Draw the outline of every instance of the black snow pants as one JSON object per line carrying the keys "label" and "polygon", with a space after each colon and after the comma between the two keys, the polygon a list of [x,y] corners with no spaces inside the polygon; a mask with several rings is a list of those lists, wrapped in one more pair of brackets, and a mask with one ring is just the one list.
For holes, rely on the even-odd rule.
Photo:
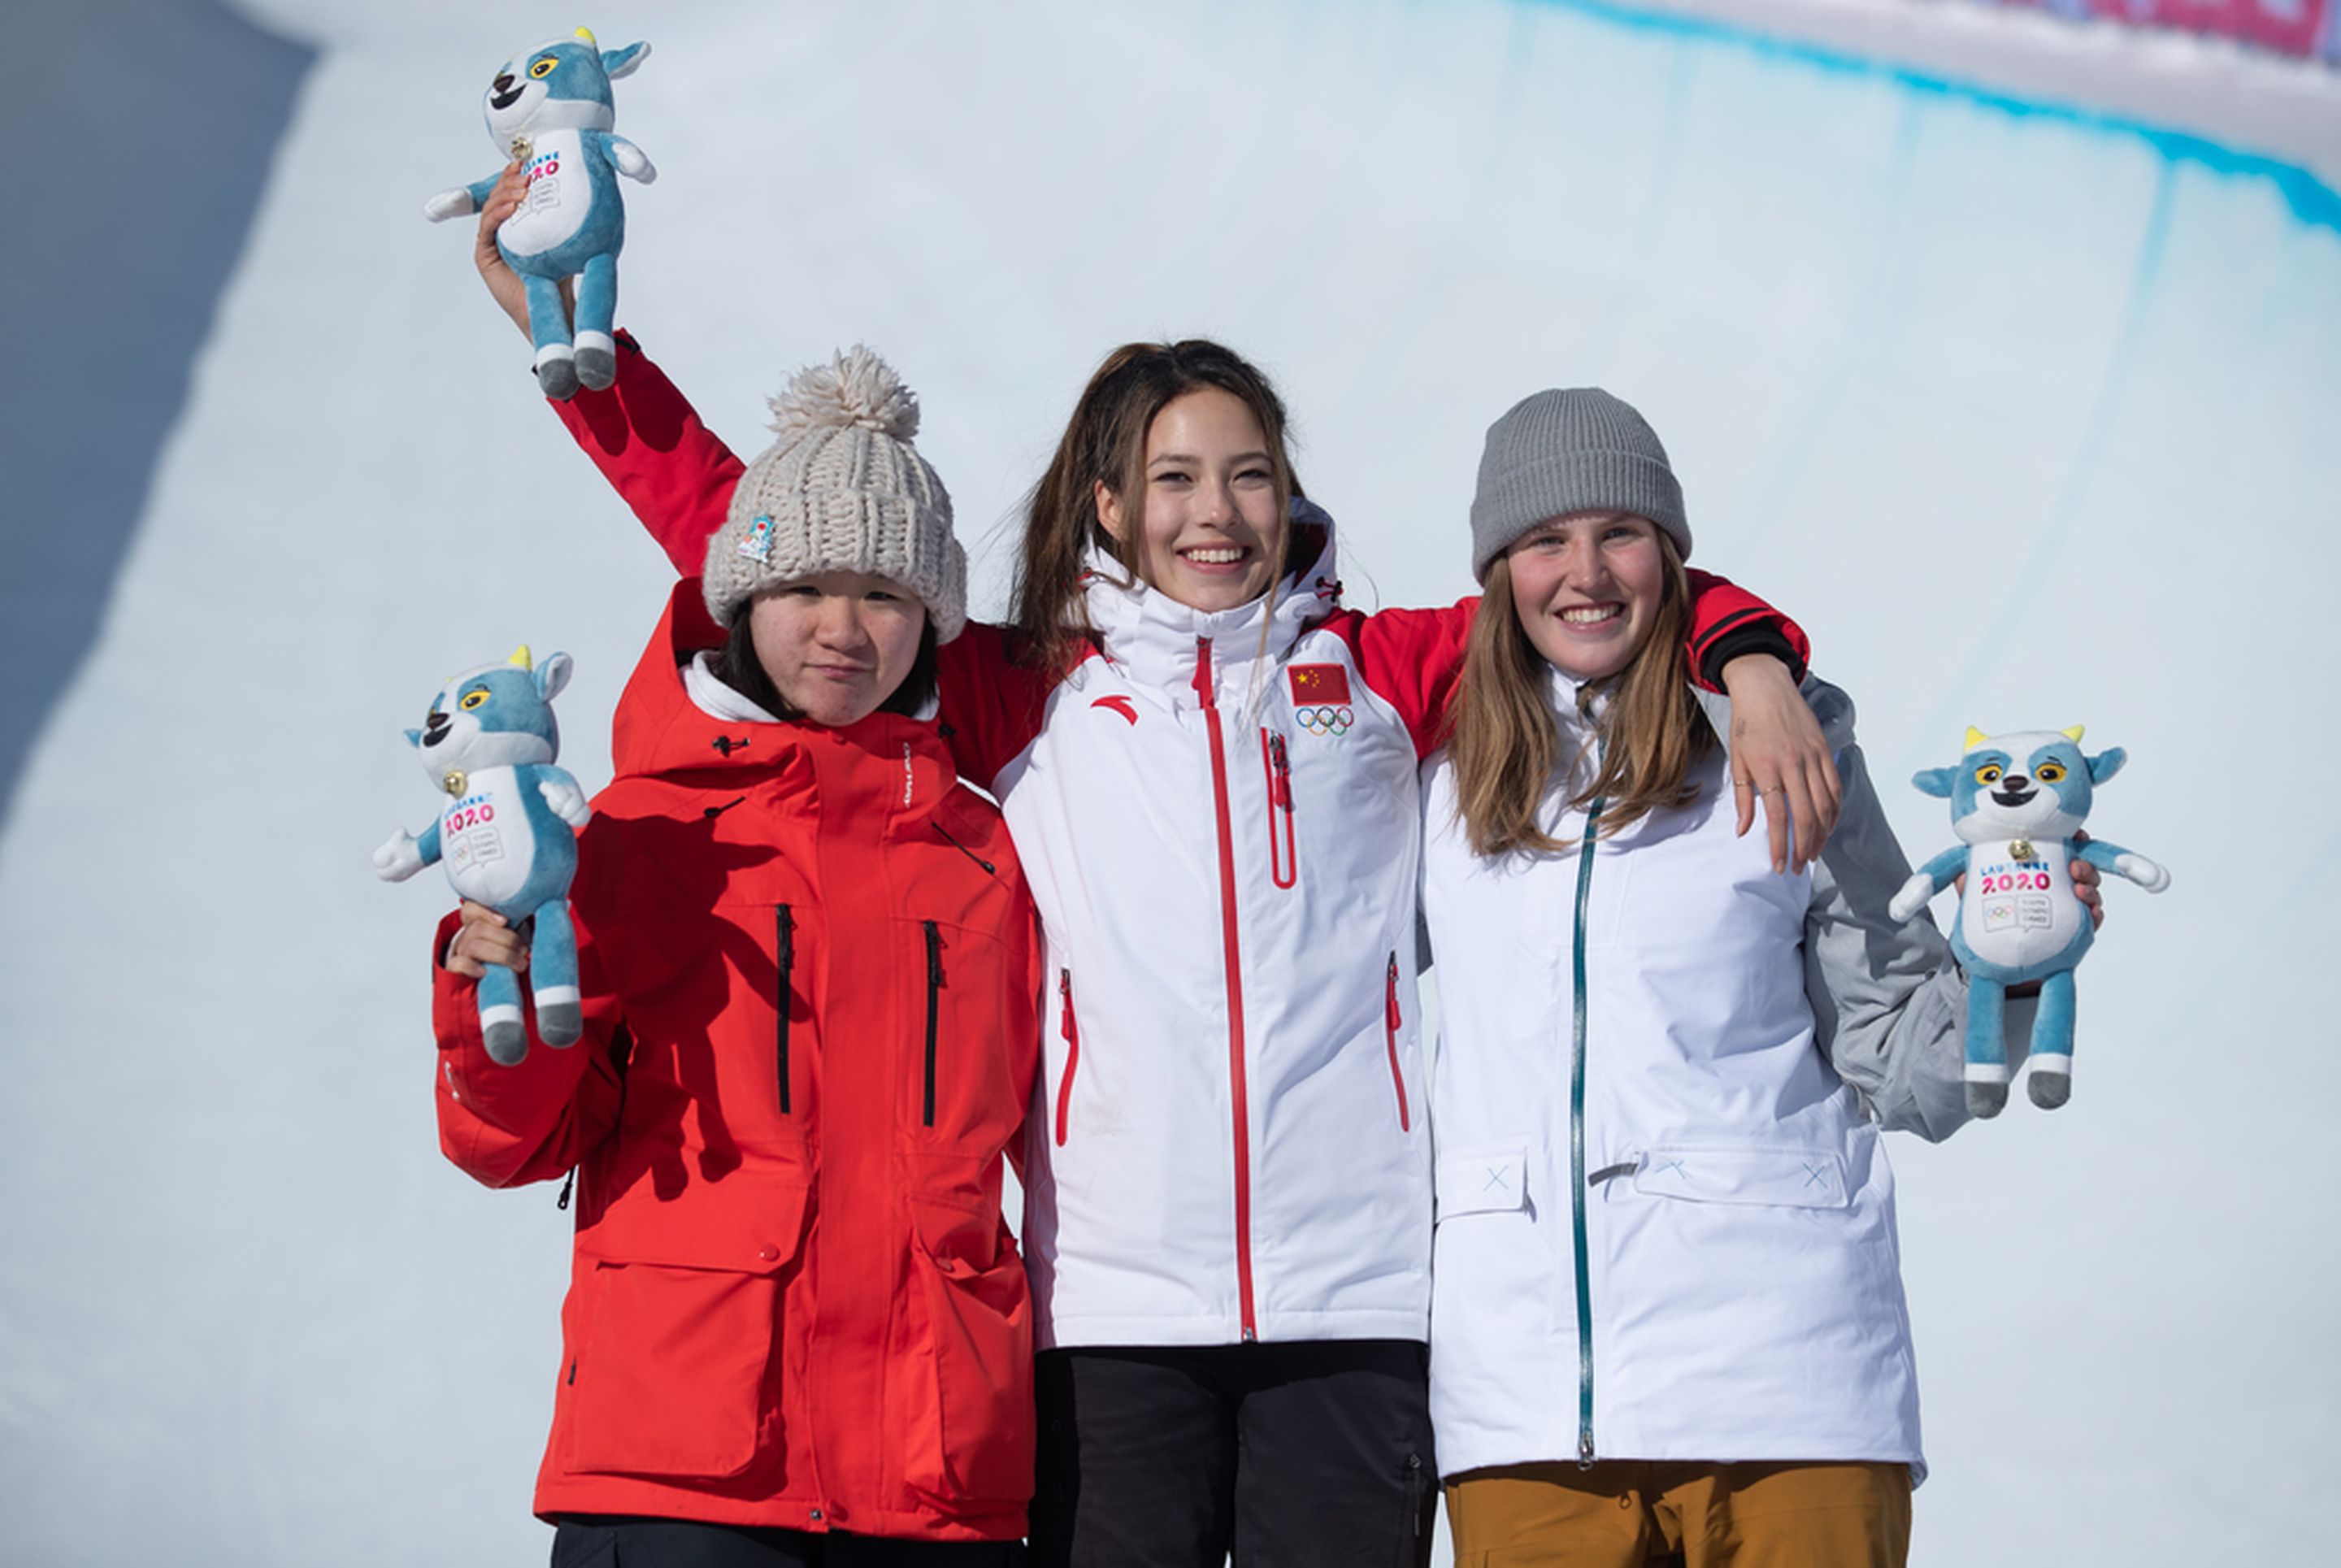
{"label": "black snow pants", "polygon": [[931,1542],[716,1524],[670,1519],[565,1515],[557,1522],[550,1568],[1021,1568],[1024,1550],[1021,1543]]}
{"label": "black snow pants", "polygon": [[1037,1359],[1038,1475],[1031,1545],[1034,1568],[1220,1568],[1231,1555],[1235,1568],[1313,1568],[1317,1565],[1420,1568],[1428,1563],[1438,1485],[1428,1405],[1427,1346],[1413,1341],[1321,1341],[1180,1348],[1084,1348],[1042,1352]]}

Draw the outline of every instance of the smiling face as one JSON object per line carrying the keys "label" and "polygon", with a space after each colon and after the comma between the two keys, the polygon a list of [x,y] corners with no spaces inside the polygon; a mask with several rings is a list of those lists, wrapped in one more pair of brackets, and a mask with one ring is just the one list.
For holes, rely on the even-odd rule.
{"label": "smiling face", "polygon": [[861,573],[830,572],[788,580],[760,591],[746,609],[756,659],[782,698],[811,722],[831,727],[851,724],[876,711],[900,686],[917,661],[926,614],[923,604],[904,586],[888,578]]}
{"label": "smiling face", "polygon": [[1512,543],[1506,553],[1515,611],[1527,639],[1550,664],[1582,682],[1605,679],[1626,668],[1649,639],[1663,602],[1667,570],[1655,524],[1631,514],[1604,511],[1575,514],[1539,524]]}
{"label": "smiling face", "polygon": [[1180,604],[1207,613],[1236,608],[1265,594],[1275,580],[1288,524],[1268,438],[1248,404],[1230,392],[1211,386],[1182,394],[1163,406],[1148,428],[1141,495],[1132,505],[1101,480],[1094,488],[1099,520],[1133,559],[1141,580]]}

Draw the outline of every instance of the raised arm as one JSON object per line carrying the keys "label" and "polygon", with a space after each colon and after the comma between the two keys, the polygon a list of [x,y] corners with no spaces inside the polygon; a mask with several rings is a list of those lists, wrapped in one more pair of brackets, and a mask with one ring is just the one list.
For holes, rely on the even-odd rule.
{"label": "raised arm", "polygon": [[[550,402],[554,411],[683,576],[702,571],[707,536],[722,525],[731,494],[744,466],[722,442],[705,427],[687,401],[626,333],[619,333],[617,383],[604,391],[583,391],[567,402]],[[525,338],[530,331],[524,285],[502,256],[495,239],[497,228],[517,209],[526,192],[520,166],[509,165],[482,205],[473,253],[473,262],[492,298]]]}
{"label": "raised arm", "polygon": [[745,468],[741,460],[702,422],[683,395],[625,332],[616,335],[618,367],[616,383],[603,392],[582,391],[569,401],[550,405],[682,576],[695,576],[702,570],[708,537],[723,525],[732,492]]}

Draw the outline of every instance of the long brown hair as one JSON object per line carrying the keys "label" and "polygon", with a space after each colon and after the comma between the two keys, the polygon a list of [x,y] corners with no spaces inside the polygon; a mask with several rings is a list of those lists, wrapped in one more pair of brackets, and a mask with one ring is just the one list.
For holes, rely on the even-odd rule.
{"label": "long brown hair", "polygon": [[[1582,757],[1561,757],[1561,735],[1548,695],[1549,666],[1529,641],[1516,611],[1508,557],[1499,554],[1489,568],[1481,602],[1471,629],[1448,742],[1456,776],[1457,812],[1474,854],[1489,858],[1513,853],[1560,853],[1577,847],[1545,832],[1539,811],[1554,774],[1565,768],[1575,776]],[[1571,810],[1604,799],[1598,834],[1607,837],[1659,807],[1686,804],[1696,794],[1688,774],[1715,741],[1692,694],[1684,636],[1689,598],[1682,558],[1669,534],[1656,532],[1665,569],[1659,606],[1647,639],[1624,670],[1580,689],[1580,705],[1606,690],[1609,699],[1592,726],[1596,762],[1589,779],[1568,797]]]}
{"label": "long brown hair", "polygon": [[[1143,510],[1146,442],[1155,417],[1172,401],[1191,392],[1217,388],[1241,400],[1260,426],[1273,466],[1280,514],[1303,492],[1290,459],[1285,407],[1263,373],[1231,350],[1208,339],[1187,339],[1173,344],[1128,344],[1109,354],[1083,390],[1053,457],[1031,497],[1010,617],[1018,657],[1042,669],[1061,669],[1092,636],[1081,582],[1085,554],[1092,544],[1106,548],[1135,580],[1141,574],[1141,539],[1116,540],[1099,517],[1094,494],[1099,484]],[[1290,531],[1284,530],[1270,583],[1282,581]]]}

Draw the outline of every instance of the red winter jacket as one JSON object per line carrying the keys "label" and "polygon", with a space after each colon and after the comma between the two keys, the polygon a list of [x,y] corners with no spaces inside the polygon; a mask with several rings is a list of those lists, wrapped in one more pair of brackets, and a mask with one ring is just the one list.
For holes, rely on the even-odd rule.
{"label": "red winter jacket", "polygon": [[1001,1213],[1001,1157],[1018,1140],[1036,1074],[1039,967],[1031,905],[1018,858],[992,806],[959,784],[936,724],[881,713],[844,729],[718,722],[688,698],[677,664],[718,639],[693,579],[682,584],[622,700],[614,728],[616,779],[595,801],[573,893],[588,1032],[580,1044],[499,1068],[484,1056],[470,982],[440,970],[435,997],[442,1145],[450,1160],[491,1186],[578,1175],[577,1229],[553,1426],[534,1498],[539,1514],[615,1513],[941,1541],[1021,1536],[1031,1484],[1031,1305],[1023,1266]]}

